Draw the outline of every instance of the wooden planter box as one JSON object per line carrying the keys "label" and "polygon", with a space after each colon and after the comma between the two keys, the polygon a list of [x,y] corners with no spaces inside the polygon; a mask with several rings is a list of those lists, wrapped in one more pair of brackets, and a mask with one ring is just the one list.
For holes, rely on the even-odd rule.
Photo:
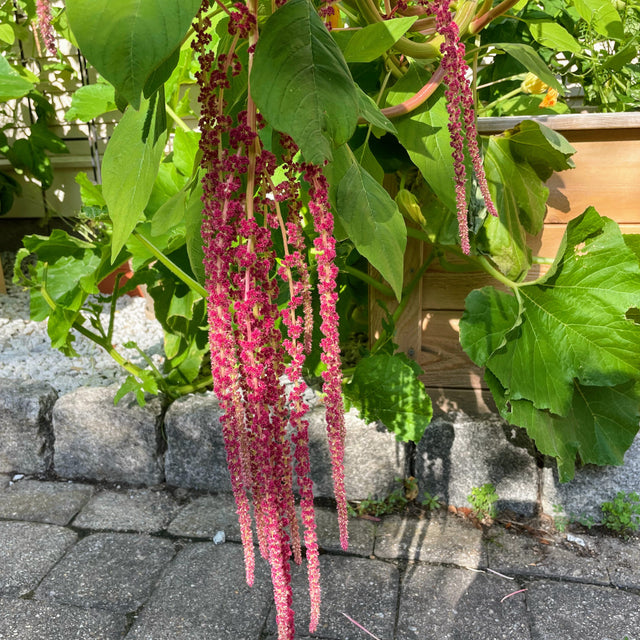
{"label": "wooden planter box", "polygon": [[[578,151],[574,154],[575,169],[555,174],[547,182],[550,192],[544,228],[539,236],[531,238],[529,243],[535,256],[554,257],[568,221],[578,216],[589,206],[594,206],[600,214],[616,220],[624,233],[640,233],[640,113],[621,114],[589,114],[545,116],[536,119],[564,135]],[[399,326],[396,341],[402,350],[417,361],[424,370],[423,381],[435,403],[444,410],[459,408],[471,413],[484,413],[494,410],[494,404],[484,382],[482,370],[472,363],[459,345],[459,324],[466,296],[474,289],[497,283],[486,274],[444,272],[436,266],[425,273],[422,283],[409,303]],[[526,117],[479,118],[478,128],[481,133],[498,133],[513,127]],[[405,282],[422,263],[423,244],[410,239],[405,262]],[[371,335],[375,336],[380,326],[380,310],[376,302],[377,292],[370,293],[370,313]],[[390,309],[394,308],[392,300],[385,300]]]}

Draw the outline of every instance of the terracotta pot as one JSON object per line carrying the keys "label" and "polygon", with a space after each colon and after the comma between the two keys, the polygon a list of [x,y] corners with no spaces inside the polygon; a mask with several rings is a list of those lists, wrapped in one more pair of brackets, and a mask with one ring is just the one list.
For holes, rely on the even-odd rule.
{"label": "terracotta pot", "polygon": [[[121,288],[133,275],[130,264],[128,261],[116,269],[98,284],[98,287],[101,293],[106,294],[112,294],[114,290],[117,275],[122,273],[123,274],[119,282]],[[144,297],[144,291],[141,286],[137,286],[136,288],[128,292],[127,295],[134,297]]]}

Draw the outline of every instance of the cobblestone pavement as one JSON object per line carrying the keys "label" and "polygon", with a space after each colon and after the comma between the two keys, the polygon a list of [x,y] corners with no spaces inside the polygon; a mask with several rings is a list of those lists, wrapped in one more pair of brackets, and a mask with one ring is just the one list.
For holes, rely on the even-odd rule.
{"label": "cobblestone pavement", "polygon": [[[0,481],[0,639],[13,640],[276,640],[276,630],[268,568],[259,562],[253,588],[245,585],[241,545],[230,495],[198,495],[179,490],[103,488],[81,483],[50,482],[1,476]],[[640,541],[598,536],[541,536],[513,533],[498,525],[481,531],[468,521],[442,511],[422,520],[393,516],[378,522],[359,519],[351,520],[349,553],[340,552],[334,513],[319,507],[317,519],[320,543],[323,599],[321,621],[313,637],[308,635],[308,609],[304,567],[293,567],[294,603],[299,637],[335,640],[486,640],[640,640]],[[353,620],[369,631],[369,636]]]}

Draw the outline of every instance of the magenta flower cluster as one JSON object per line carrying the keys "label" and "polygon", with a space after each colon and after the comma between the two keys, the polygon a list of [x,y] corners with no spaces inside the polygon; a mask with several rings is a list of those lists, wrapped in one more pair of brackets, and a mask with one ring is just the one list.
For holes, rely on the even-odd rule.
{"label": "magenta flower cluster", "polygon": [[465,163],[465,143],[477,181],[489,213],[494,216],[498,215],[490,194],[479,148],[475,118],[473,97],[468,77],[469,68],[465,60],[465,45],[460,41],[458,24],[454,21],[450,8],[451,0],[434,0],[426,5],[435,16],[437,31],[445,38],[440,49],[443,54],[442,65],[445,72],[444,81],[446,85],[445,94],[449,119],[448,126],[454,163],[456,204],[460,238],[463,252],[468,255],[470,250],[466,195],[467,175]]}
{"label": "magenta flower cluster", "polygon": [[[338,335],[335,246],[327,183],[319,167],[294,161],[297,148],[291,139],[281,135],[282,156],[280,160],[263,148],[258,133],[264,125],[249,94],[246,110],[230,116],[224,96],[241,69],[236,50],[243,39],[249,42],[249,65],[257,37],[256,16],[240,2],[230,10],[229,32],[232,39],[229,51],[216,56],[211,46],[211,22],[207,16],[208,0],[204,1],[195,25],[196,37],[194,45],[201,66],[196,78],[200,87],[203,206],[202,232],[208,303],[209,336],[214,390],[223,411],[223,434],[244,549],[247,583],[253,584],[255,563],[252,519],[255,523],[259,552],[270,564],[280,640],[294,638],[290,561],[302,562],[302,536],[306,553],[311,603],[310,632],[317,627],[320,611],[319,556],[314,517],[307,414],[302,367],[312,345],[312,292],[307,249],[302,228],[302,179],[308,184],[308,209],[313,219],[322,333],[323,387],[342,545],[347,546],[347,517],[343,475],[344,429]],[[297,522],[293,489],[295,477],[298,486],[304,532],[301,537]],[[285,255],[277,255],[272,237],[280,233]],[[286,288],[289,301],[283,310],[279,308],[281,290]],[[285,179],[274,185],[277,163],[284,171]],[[287,381],[293,386],[287,396]]]}
{"label": "magenta flower cluster", "polygon": [[39,31],[46,48],[50,55],[54,56],[57,54],[57,50],[55,42],[54,31],[51,22],[52,18],[51,13],[50,0],[37,0],[36,4],[37,22]]}

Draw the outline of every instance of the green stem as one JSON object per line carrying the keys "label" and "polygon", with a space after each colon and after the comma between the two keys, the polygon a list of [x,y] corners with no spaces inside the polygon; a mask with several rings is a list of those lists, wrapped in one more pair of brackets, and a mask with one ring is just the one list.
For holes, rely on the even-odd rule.
{"label": "green stem", "polygon": [[133,236],[137,238],[157,259],[160,262],[191,289],[206,299],[208,295],[206,289],[174,263],[158,248],[147,238],[138,231],[134,231]]}
{"label": "green stem", "polygon": [[165,106],[167,112],[177,125],[185,131],[191,131],[191,129],[175,112],[167,103]]}
{"label": "green stem", "polygon": [[515,291],[519,286],[522,286],[522,283],[518,283],[513,281],[508,278],[492,265],[486,257],[482,256],[478,256],[477,260],[482,266],[484,270],[497,280],[509,288]]}
{"label": "green stem", "polygon": [[213,376],[209,375],[201,380],[191,384],[173,387],[170,389],[171,393],[177,394],[176,397],[179,397],[187,394],[196,392],[205,389],[211,388],[213,381],[212,377]]}
{"label": "green stem", "polygon": [[351,275],[357,277],[368,285],[374,288],[386,296],[390,297],[394,297],[394,293],[392,289],[364,272],[356,268],[349,265],[344,265],[341,270]]}
{"label": "green stem", "polygon": [[533,256],[532,261],[534,264],[549,265],[553,264],[554,260],[553,258],[549,258],[537,256]]}
{"label": "green stem", "polygon": [[470,34],[476,34],[489,24],[491,21],[500,16],[517,4],[518,0],[505,0],[492,9],[474,19],[470,24],[468,30]]}

